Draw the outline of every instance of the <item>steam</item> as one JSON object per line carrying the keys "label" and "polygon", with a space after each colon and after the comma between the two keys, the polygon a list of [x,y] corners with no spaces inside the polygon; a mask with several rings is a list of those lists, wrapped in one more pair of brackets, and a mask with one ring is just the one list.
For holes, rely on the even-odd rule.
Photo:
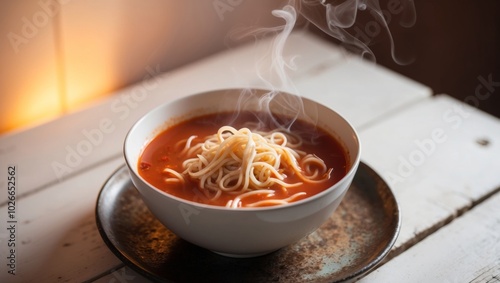
{"label": "steam", "polygon": [[[303,104],[300,96],[284,96],[281,91],[296,94],[296,89],[288,73],[296,69],[294,62],[295,57],[287,58],[284,52],[286,41],[295,27],[299,17],[303,17],[309,23],[314,25],[328,35],[338,40],[341,45],[350,51],[364,58],[375,62],[375,55],[369,47],[370,42],[381,33],[386,33],[390,42],[390,50],[393,60],[400,65],[407,64],[412,60],[406,60],[397,56],[395,43],[389,28],[389,22],[399,16],[399,24],[406,28],[413,26],[416,21],[415,9],[413,0],[388,0],[388,5],[386,9],[381,8],[378,0],[290,0],[282,9],[272,11],[273,15],[284,20],[283,26],[234,31],[230,36],[234,39],[238,40],[249,36],[254,37],[273,35],[272,45],[267,55],[256,62],[256,70],[259,78],[270,91],[259,100],[260,109],[271,116],[278,106],[281,113],[287,113],[294,117],[285,123],[274,120],[274,124],[279,128],[289,129],[297,117],[303,110]],[[249,89],[240,95],[240,107],[244,108],[245,103],[251,101],[252,93]],[[317,117],[310,117],[310,122],[315,124]],[[360,30],[365,32],[368,34],[360,34]]]}
{"label": "steam", "polygon": [[[259,79],[266,87],[270,91],[260,97],[258,101],[258,108],[263,112],[269,114],[264,117],[258,117],[264,125],[270,122],[263,119],[272,119],[271,124],[273,124],[279,129],[290,129],[291,126],[303,110],[303,106],[301,98],[295,95],[287,96],[282,92],[293,93],[297,93],[297,90],[288,73],[297,69],[294,63],[295,57],[288,58],[284,53],[285,47],[287,40],[294,28],[298,17],[296,8],[292,5],[286,5],[281,9],[272,11],[273,16],[283,19],[284,24],[280,26],[267,28],[253,28],[249,30],[239,30],[235,31],[230,35],[234,39],[239,40],[246,37],[272,36],[271,45],[266,55],[256,61],[256,72]],[[247,104],[252,103],[254,93],[250,90],[246,90],[240,94],[239,102],[240,110]],[[291,118],[287,121],[282,120],[278,121],[273,115],[277,108]]]}
{"label": "steam", "polygon": [[[293,62],[293,58],[287,61],[284,52],[286,42],[295,25],[297,18],[296,10],[293,6],[287,5],[281,10],[275,10],[271,13],[276,17],[282,18],[286,23],[280,28],[281,32],[277,34],[272,42],[270,63],[271,61],[270,74],[271,81],[266,80],[265,76],[263,76],[262,72],[258,72],[260,79],[267,84],[269,89],[286,91],[292,93],[296,93],[295,87],[288,73],[291,70],[296,70],[296,66]],[[289,98],[280,100],[280,108],[289,110],[287,112],[298,114],[298,113],[302,111],[302,103],[299,97],[294,97],[298,101],[293,101]],[[278,91],[273,91],[262,97],[260,101],[260,108],[264,110],[267,113],[272,113],[271,108],[271,101],[277,102],[279,93]],[[288,128],[295,119],[296,117],[285,127]]]}
{"label": "steam", "polygon": [[[415,25],[416,19],[415,7],[413,0],[388,0],[386,9],[382,9],[378,0],[303,0],[297,2],[297,6],[300,13],[308,22],[314,25],[325,33],[336,39],[347,49],[354,53],[358,53],[363,57],[372,61],[376,61],[375,55],[369,47],[370,42],[381,34],[379,33],[385,33],[388,37],[390,45],[390,52],[393,60],[400,65],[405,65],[411,63],[413,59],[405,59],[397,55],[397,51],[393,37],[389,28],[389,22],[395,17],[399,17],[399,23],[402,27],[409,28]],[[361,14],[368,19],[363,22],[360,18]]]}

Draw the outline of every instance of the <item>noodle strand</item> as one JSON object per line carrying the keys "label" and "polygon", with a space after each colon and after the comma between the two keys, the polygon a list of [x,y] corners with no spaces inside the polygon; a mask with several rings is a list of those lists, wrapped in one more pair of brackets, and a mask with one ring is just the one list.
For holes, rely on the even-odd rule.
{"label": "noodle strand", "polygon": [[[260,195],[273,196],[275,191],[270,188],[277,186],[279,190],[302,185],[304,183],[316,183],[328,180],[333,169],[328,169],[323,160],[313,154],[308,154],[298,149],[303,143],[301,137],[282,132],[253,132],[247,128],[236,129],[230,126],[223,126],[213,135],[206,137],[203,142],[195,143],[196,136],[192,136],[178,144],[184,144],[181,154],[187,157],[182,164],[184,172],[180,173],[170,168],[165,168],[164,172],[169,176],[165,182],[185,182],[186,177],[199,182],[199,186],[208,199],[218,199],[223,192],[237,195],[225,206],[234,208],[243,206],[242,199],[252,195]],[[301,192],[283,199],[266,199],[244,205],[250,207],[274,205],[288,203],[306,194]],[[291,183],[286,182],[285,168],[289,170],[301,180],[301,182]]]}

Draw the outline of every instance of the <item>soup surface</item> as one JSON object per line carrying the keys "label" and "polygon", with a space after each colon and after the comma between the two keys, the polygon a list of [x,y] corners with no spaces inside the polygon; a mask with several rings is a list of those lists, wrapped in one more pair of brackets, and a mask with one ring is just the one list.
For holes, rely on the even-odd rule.
{"label": "soup surface", "polygon": [[[146,181],[158,189],[178,197],[188,200],[201,203],[220,206],[225,206],[235,198],[235,192],[223,192],[215,200],[201,187],[199,181],[189,178],[184,182],[166,182],[167,176],[164,168],[169,168],[181,173],[185,170],[183,163],[187,159],[193,157],[180,154],[184,145],[183,141],[195,135],[192,144],[203,142],[204,138],[215,134],[223,126],[229,125],[237,129],[245,127],[250,129],[269,132],[282,131],[277,129],[276,123],[290,125],[290,133],[301,138],[303,142],[300,146],[299,150],[318,157],[323,161],[327,168],[331,169],[325,181],[319,182],[303,182],[293,171],[283,168],[284,183],[303,183],[297,186],[284,187],[276,183],[266,189],[273,190],[273,194],[255,194],[243,198],[238,206],[244,207],[249,204],[268,199],[282,200],[294,196],[292,202],[315,195],[330,187],[344,177],[349,169],[348,155],[338,141],[323,130],[311,124],[298,120],[293,121],[286,117],[273,117],[276,119],[266,119],[267,115],[244,112],[236,114],[232,112],[206,115],[182,122],[169,128],[158,135],[145,147],[137,165],[139,173]],[[273,204],[266,204],[258,206],[267,206]]]}

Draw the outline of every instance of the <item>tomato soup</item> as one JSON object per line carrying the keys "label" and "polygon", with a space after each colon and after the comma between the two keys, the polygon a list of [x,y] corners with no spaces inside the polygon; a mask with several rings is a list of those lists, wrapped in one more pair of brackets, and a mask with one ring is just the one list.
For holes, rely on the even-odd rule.
{"label": "tomato soup", "polygon": [[[177,197],[196,202],[219,206],[225,206],[236,196],[234,192],[223,192],[215,199],[208,197],[198,181],[187,177],[184,182],[172,183],[166,182],[165,167],[181,173],[185,170],[183,163],[188,158],[180,153],[182,149],[179,145],[180,141],[186,140],[193,136],[192,143],[202,142],[205,137],[213,135],[223,126],[229,125],[237,129],[244,127],[264,131],[273,132],[278,130],[276,125],[287,125],[288,131],[302,140],[299,150],[320,158],[331,171],[327,180],[323,182],[304,182],[299,186],[284,187],[278,184],[274,184],[266,189],[273,190],[273,194],[257,194],[246,197],[240,201],[242,206],[248,203],[253,203],[266,198],[281,200],[297,194],[293,201],[297,201],[317,194],[333,185],[345,176],[349,168],[348,154],[338,141],[324,130],[306,122],[285,117],[275,117],[271,119],[263,113],[243,112],[233,113],[234,112],[212,114],[198,117],[177,124],[167,129],[159,134],[147,144],[137,164],[139,173],[148,183],[160,190]],[[281,172],[284,177],[283,182],[294,183],[302,182],[300,178],[285,166]]]}

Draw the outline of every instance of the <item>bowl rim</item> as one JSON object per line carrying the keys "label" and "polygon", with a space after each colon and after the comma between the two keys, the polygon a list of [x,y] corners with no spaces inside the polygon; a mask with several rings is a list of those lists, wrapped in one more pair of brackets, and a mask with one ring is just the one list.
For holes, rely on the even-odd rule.
{"label": "bowl rim", "polygon": [[[290,209],[296,206],[302,205],[320,198],[334,190],[338,189],[341,183],[345,182],[349,178],[354,177],[361,160],[361,144],[358,133],[353,125],[342,115],[330,107],[324,104],[309,98],[299,95],[279,90],[272,90],[257,88],[251,88],[251,90],[260,91],[276,91],[290,95],[298,96],[303,100],[308,100],[308,101],[321,106],[333,112],[351,129],[353,138],[357,145],[357,153],[348,171],[341,179],[331,186],[324,190],[316,194],[297,201],[292,202],[285,205],[279,205],[260,207],[246,207],[230,208],[222,206],[200,203],[181,198],[165,192],[152,185],[143,178],[140,174],[136,173],[136,168],[132,168],[129,156],[127,154],[127,143],[131,138],[131,136],[135,129],[154,112],[158,111],[169,104],[188,99],[192,99],[197,96],[206,95],[216,92],[227,92],[247,90],[249,88],[223,88],[218,89],[194,93],[170,100],[159,105],[151,109],[137,120],[128,131],[125,137],[122,148],[125,161],[128,171],[139,179],[149,188],[169,198],[181,203],[203,209],[208,209],[222,211],[230,211],[236,213],[250,212],[248,211],[258,212]],[[143,144],[147,145],[148,141]],[[139,190],[140,194],[142,195],[141,191]],[[198,117],[196,115],[192,117]]]}

